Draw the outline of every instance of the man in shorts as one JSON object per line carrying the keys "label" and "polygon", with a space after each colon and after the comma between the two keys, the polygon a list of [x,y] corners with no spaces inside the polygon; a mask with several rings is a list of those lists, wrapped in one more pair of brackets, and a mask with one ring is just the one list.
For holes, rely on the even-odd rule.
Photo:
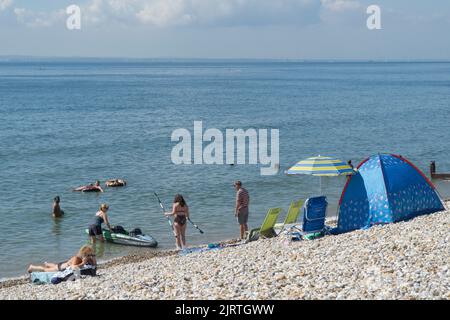
{"label": "man in shorts", "polygon": [[234,186],[237,192],[236,194],[235,217],[237,217],[238,222],[240,225],[240,238],[245,239],[248,228],[247,221],[248,223],[249,207],[249,196],[248,192],[242,185],[241,181],[235,181]]}

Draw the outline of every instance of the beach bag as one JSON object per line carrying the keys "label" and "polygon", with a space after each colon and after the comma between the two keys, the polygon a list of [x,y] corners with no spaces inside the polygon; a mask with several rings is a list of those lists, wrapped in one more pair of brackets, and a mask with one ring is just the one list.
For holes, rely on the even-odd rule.
{"label": "beach bag", "polygon": [[301,241],[302,239],[302,234],[299,232],[291,232],[287,235],[289,235],[291,241]]}
{"label": "beach bag", "polygon": [[134,237],[136,237],[138,235],[142,235],[142,233],[141,229],[137,228],[134,229],[129,232],[129,236]]}
{"label": "beach bag", "polygon": [[[65,270],[54,274],[51,279],[51,283],[54,284],[58,284],[65,281],[72,281],[76,279],[73,269],[69,267]],[[96,267],[91,265],[86,265],[80,268],[80,275],[87,276],[96,276]]]}
{"label": "beach bag", "polygon": [[122,234],[127,234],[126,230],[121,226],[119,225],[115,226],[114,225],[111,229],[113,233]]}
{"label": "beach bag", "polygon": [[96,270],[97,270],[96,266],[88,265],[84,265],[80,270],[80,275],[85,276],[96,276]]}
{"label": "beach bag", "polygon": [[51,279],[51,283],[54,284],[58,284],[64,281],[70,280],[74,280],[75,279],[74,275],[74,271],[69,267],[63,271],[58,272],[53,275]]}

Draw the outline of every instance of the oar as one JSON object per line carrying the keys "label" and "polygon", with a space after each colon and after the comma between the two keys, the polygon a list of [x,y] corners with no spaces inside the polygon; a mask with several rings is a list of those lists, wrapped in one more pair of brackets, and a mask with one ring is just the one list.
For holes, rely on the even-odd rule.
{"label": "oar", "polygon": [[[176,239],[177,237],[177,235],[174,229],[171,219],[167,216],[166,217],[170,226],[175,237]],[[155,191],[154,194],[156,197],[163,212],[164,215],[165,213],[166,212],[162,203],[160,199],[156,193]]]}
{"label": "oar", "polygon": [[196,229],[202,234],[204,233],[196,224],[192,222],[190,218],[188,218],[189,222],[191,222]]}

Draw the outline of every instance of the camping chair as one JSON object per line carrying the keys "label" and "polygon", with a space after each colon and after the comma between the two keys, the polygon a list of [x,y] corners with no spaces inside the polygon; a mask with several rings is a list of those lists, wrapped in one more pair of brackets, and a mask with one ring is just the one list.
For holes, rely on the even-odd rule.
{"label": "camping chair", "polygon": [[282,210],[281,208],[272,208],[270,209],[269,209],[267,214],[260,228],[256,228],[251,230],[247,238],[247,241],[251,241],[256,240],[261,236],[264,238],[268,238],[273,237],[277,235],[275,231],[274,232],[274,227],[279,216]]}
{"label": "camping chair", "polygon": [[301,230],[295,227],[293,228],[297,229],[302,236],[313,236],[317,234],[322,234],[325,228],[325,222],[327,207],[328,204],[325,196],[321,196],[317,197],[314,197],[307,199],[303,208],[303,225]]}
{"label": "camping chair", "polygon": [[287,214],[283,223],[277,223],[274,228],[278,229],[282,229],[278,232],[280,233],[285,227],[287,225],[296,223],[301,209],[305,201],[301,200],[297,200],[299,201],[292,201]]}

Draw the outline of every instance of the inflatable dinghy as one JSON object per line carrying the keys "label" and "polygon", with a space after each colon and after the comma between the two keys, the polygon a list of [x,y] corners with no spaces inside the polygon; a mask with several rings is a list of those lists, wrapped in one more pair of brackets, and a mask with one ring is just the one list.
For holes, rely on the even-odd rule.
{"label": "inflatable dinghy", "polygon": [[[109,242],[117,244],[132,246],[145,247],[157,247],[158,243],[152,236],[148,235],[142,234],[141,230],[137,228],[129,232],[128,232],[120,226],[116,226],[112,228],[113,233],[106,229],[102,229],[104,239]],[[89,230],[87,228],[85,232],[89,234]]]}

